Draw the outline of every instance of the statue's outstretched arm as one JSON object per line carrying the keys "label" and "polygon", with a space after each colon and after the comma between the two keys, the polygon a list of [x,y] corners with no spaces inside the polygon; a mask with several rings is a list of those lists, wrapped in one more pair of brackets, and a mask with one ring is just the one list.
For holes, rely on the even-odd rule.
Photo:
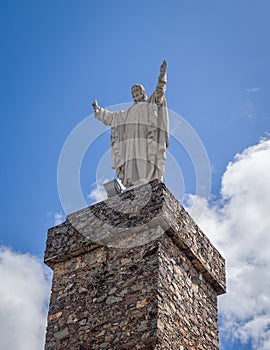
{"label": "statue's outstretched arm", "polygon": [[155,91],[155,101],[157,104],[161,104],[162,102],[163,97],[166,90],[167,78],[166,72],[167,68],[167,64],[166,60],[164,60],[160,67],[160,74],[158,78],[158,82]]}
{"label": "statue's outstretched arm", "polygon": [[106,125],[112,126],[110,125],[115,125],[116,121],[119,123],[121,123],[124,121],[126,113],[127,113],[126,110],[122,111],[121,110],[119,111],[112,112],[100,107],[98,104],[97,100],[95,99],[92,104],[93,110],[94,108],[94,113],[95,117]]}

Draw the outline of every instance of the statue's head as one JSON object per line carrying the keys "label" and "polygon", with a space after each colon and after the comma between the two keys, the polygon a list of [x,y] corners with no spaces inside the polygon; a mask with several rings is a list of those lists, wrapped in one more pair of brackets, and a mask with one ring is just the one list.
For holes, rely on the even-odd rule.
{"label": "statue's head", "polygon": [[144,87],[140,84],[135,84],[137,85],[133,85],[131,89],[132,96],[134,100],[134,102],[141,102],[146,101],[147,98],[146,93]]}

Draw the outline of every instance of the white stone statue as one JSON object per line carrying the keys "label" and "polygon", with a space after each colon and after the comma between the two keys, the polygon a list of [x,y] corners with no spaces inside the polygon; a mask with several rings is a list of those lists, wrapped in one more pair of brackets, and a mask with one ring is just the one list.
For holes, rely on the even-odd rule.
{"label": "white stone statue", "polygon": [[134,102],[130,108],[115,112],[111,112],[98,106],[97,100],[94,100],[92,106],[95,113],[95,117],[105,124],[111,126],[111,142],[112,168],[116,170],[116,174],[125,187],[135,186],[157,179],[161,182],[164,174],[164,165],[166,157],[166,150],[168,146],[168,115],[166,105],[166,100],[164,95],[166,88],[166,73],[167,63],[165,59],[160,67],[160,73],[155,91],[148,100],[143,86],[139,84],[132,86],[131,91]]}

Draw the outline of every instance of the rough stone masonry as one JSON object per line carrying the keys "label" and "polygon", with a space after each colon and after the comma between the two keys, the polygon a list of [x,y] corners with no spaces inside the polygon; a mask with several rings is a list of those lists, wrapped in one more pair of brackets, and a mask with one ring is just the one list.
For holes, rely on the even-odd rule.
{"label": "rough stone masonry", "polygon": [[48,320],[45,350],[131,349],[206,350],[219,349],[217,315],[217,296],[225,292],[225,261],[184,209],[163,184],[156,181],[128,191],[67,216],[66,221],[62,224],[49,229],[44,262],[53,269],[54,273]]}

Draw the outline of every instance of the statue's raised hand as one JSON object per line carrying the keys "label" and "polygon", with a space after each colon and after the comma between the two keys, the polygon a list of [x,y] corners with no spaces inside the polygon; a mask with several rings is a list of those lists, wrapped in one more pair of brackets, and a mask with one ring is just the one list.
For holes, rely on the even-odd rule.
{"label": "statue's raised hand", "polygon": [[95,99],[92,104],[92,106],[95,112],[99,109],[100,109],[100,106],[99,108],[98,103],[96,99]]}
{"label": "statue's raised hand", "polygon": [[165,74],[166,72],[167,67],[167,63],[165,59],[164,60],[160,67],[160,74]]}

